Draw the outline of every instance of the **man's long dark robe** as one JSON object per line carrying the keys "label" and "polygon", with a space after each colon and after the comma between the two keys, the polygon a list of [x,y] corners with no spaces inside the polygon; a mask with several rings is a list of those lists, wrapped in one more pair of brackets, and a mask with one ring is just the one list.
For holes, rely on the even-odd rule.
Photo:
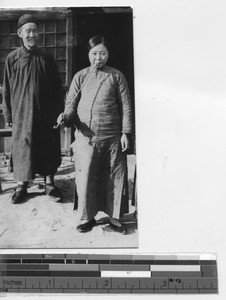
{"label": "man's long dark robe", "polygon": [[5,119],[7,123],[12,123],[13,159],[13,165],[14,179],[18,181],[27,181],[35,178],[35,174],[46,175],[55,173],[61,162],[60,143],[60,134],[59,129],[52,129],[55,123],[58,115],[63,111],[64,106],[63,91],[57,67],[53,56],[37,48],[32,51],[27,51],[23,46],[10,53],[7,57],[5,65],[3,87],[3,111]]}

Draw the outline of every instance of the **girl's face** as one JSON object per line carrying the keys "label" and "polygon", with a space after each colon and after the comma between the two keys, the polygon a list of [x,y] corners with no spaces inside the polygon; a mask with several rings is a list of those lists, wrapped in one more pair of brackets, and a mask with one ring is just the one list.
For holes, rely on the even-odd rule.
{"label": "girl's face", "polygon": [[89,52],[89,60],[91,64],[92,65],[96,67],[96,68],[100,68],[106,65],[108,58],[109,55],[108,52],[107,48],[102,44],[98,44],[98,45],[92,48]]}

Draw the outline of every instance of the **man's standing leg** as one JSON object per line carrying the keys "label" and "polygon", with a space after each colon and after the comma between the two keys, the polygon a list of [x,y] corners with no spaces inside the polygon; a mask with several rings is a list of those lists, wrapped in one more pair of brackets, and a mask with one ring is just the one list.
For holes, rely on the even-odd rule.
{"label": "man's standing leg", "polygon": [[45,188],[46,195],[47,195],[57,198],[61,198],[62,196],[61,192],[60,191],[54,184],[54,174],[49,174],[51,175],[44,176]]}
{"label": "man's standing leg", "polygon": [[12,195],[12,203],[14,204],[18,204],[23,201],[27,194],[27,192],[28,182],[26,181],[20,181],[16,183],[18,184],[13,194]]}

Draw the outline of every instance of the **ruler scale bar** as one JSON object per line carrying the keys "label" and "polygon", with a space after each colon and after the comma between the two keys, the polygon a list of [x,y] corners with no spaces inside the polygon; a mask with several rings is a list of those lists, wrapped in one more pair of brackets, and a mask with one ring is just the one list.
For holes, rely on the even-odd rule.
{"label": "ruler scale bar", "polygon": [[118,271],[102,271],[101,273],[101,277],[118,277],[122,278],[131,277],[136,277],[145,278],[152,277],[150,271]]}
{"label": "ruler scale bar", "polygon": [[79,260],[75,260],[71,259],[67,260],[53,260],[47,259],[49,260],[43,259],[21,259],[23,260],[17,259],[0,259],[0,263],[14,264],[16,263],[20,264],[21,263],[29,263],[33,264],[50,263],[56,263],[60,264],[65,263],[79,263],[86,264],[84,263],[93,264],[134,264],[155,265],[216,265],[216,261],[165,261],[143,260],[139,261],[137,260],[133,261],[129,261],[123,260],[122,261],[116,260],[109,261],[105,260],[104,261],[96,260],[98,261],[91,260],[93,261]]}
{"label": "ruler scale bar", "polygon": [[12,272],[17,270],[23,272],[35,270],[48,271],[66,271],[64,272],[71,271],[120,271],[120,270],[124,271],[125,269],[128,271],[141,271],[164,272],[196,272],[204,274],[204,277],[212,276],[213,274],[216,275],[217,271],[216,266],[208,265],[203,266],[181,265],[182,266],[176,265],[117,265],[102,265],[94,264],[90,265],[86,264],[61,264],[63,265],[55,264],[12,264],[0,264],[0,269],[2,274],[6,273],[10,271]]}
{"label": "ruler scale bar", "polygon": [[9,264],[3,263],[5,264],[0,263],[0,272],[6,270],[18,270],[22,269],[27,270],[49,270],[49,265],[47,264],[26,264],[28,263],[22,264]]}
{"label": "ruler scale bar", "polygon": [[35,258],[38,259],[75,259],[82,260],[80,259],[87,260],[99,260],[97,259],[106,260],[111,260],[115,261],[117,260],[121,261],[126,260],[130,261],[134,260],[143,261],[141,260],[170,261],[183,261],[187,260],[191,261],[195,260],[196,261],[216,261],[216,259],[209,255],[209,259],[207,256],[203,255],[198,256],[196,255],[184,256],[180,255],[176,256],[176,255],[172,256],[156,255],[110,255],[104,254],[106,255],[98,254],[0,254],[0,258],[19,259]]}
{"label": "ruler scale bar", "polygon": [[91,278],[93,279],[84,278],[82,281],[82,278],[52,278],[52,277],[36,279],[36,277],[30,278],[30,280],[22,277],[10,277],[2,280],[1,285],[4,284],[4,288],[13,290],[24,289],[28,288],[31,289],[44,288],[48,289],[61,288],[75,289],[76,288],[80,289],[87,288],[85,289],[93,288],[97,287],[103,289],[103,288],[110,289],[123,289],[126,291],[133,288],[137,290],[142,289],[150,290],[169,289],[183,289],[182,286],[183,284],[185,289],[201,289],[199,290],[212,289],[217,290],[217,278],[212,278],[212,280],[207,281],[202,278],[198,278],[194,282],[194,278],[187,278],[182,281],[169,281],[167,277],[165,278],[154,279],[152,278],[148,279],[146,278],[142,279],[138,278],[127,279],[123,279],[119,277],[113,278]]}
{"label": "ruler scale bar", "polygon": [[62,276],[69,277],[101,277],[101,272],[99,271],[55,271],[35,270],[10,270],[4,271],[5,270],[1,271],[2,275],[0,276],[30,276],[43,277],[41,276],[48,277],[64,277]]}
{"label": "ruler scale bar", "polygon": [[66,262],[66,264],[86,264],[86,260],[77,260],[67,259]]}
{"label": "ruler scale bar", "polygon": [[215,256],[211,255],[178,255],[135,255],[67,254],[4,254],[0,256],[0,293],[161,293],[190,293],[218,293],[217,264]]}

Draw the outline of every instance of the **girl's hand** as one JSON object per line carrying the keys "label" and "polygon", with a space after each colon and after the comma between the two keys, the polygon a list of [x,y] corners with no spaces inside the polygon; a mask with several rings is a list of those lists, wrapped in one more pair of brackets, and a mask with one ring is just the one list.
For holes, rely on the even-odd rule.
{"label": "girl's hand", "polygon": [[121,144],[122,152],[124,152],[129,149],[130,145],[129,144],[129,139],[127,135],[128,134],[122,134],[121,139]]}
{"label": "girl's hand", "polygon": [[64,113],[61,113],[58,117],[56,122],[56,126],[55,124],[53,128],[56,129],[57,129],[60,124],[61,126],[64,122],[63,121]]}
{"label": "girl's hand", "polygon": [[62,113],[58,116],[57,120],[57,124],[61,124],[59,125],[63,124],[63,119],[64,113]]}

